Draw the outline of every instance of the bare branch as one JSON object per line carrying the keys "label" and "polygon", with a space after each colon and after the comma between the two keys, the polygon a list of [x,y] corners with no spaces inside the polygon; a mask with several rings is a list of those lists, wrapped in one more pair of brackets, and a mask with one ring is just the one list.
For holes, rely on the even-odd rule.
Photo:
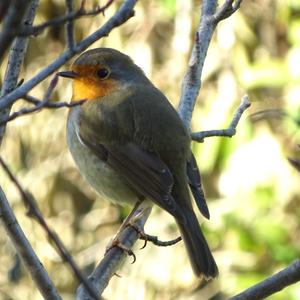
{"label": "bare branch", "polygon": [[31,246],[20,226],[8,202],[4,193],[0,186],[0,200],[1,204],[0,209],[0,216],[7,233],[12,241],[18,253],[22,259],[28,270],[38,289],[45,299],[52,300],[62,300],[58,293],[47,272]]}
{"label": "bare branch", "polygon": [[[91,284],[98,292],[101,295],[108,284],[110,279],[115,275],[126,255],[124,251],[117,247],[114,247],[107,252],[102,260],[99,264],[88,278]],[[120,233],[119,240],[121,244],[130,249],[138,239],[138,233],[132,226],[128,226]],[[91,300],[90,296],[86,292],[83,286],[81,285],[77,288],[76,300]],[[136,225],[142,229],[146,221],[150,214],[151,210],[152,209],[148,208],[143,211],[143,216],[137,219]],[[141,213],[141,210],[137,209],[135,213],[136,216]]]}
{"label": "bare branch", "polygon": [[199,91],[201,87],[201,78],[204,62],[212,35],[215,27],[215,24],[207,20],[210,20],[209,16],[212,16],[216,9],[217,1],[215,0],[207,1],[203,1],[200,20],[198,28],[195,36],[195,40],[189,62],[189,66],[182,83],[180,103],[179,102],[178,112],[185,125],[187,129],[190,129],[190,123],[195,104]]}
{"label": "bare branch", "polygon": [[98,298],[97,294],[89,282],[81,272],[70,254],[56,233],[49,227],[42,214],[38,207],[37,203],[34,198],[32,194],[24,189],[21,184],[16,177],[10,170],[2,158],[0,156],[0,163],[4,170],[15,185],[18,190],[27,209],[27,215],[37,221],[46,232],[50,241],[53,242],[61,258],[68,264],[75,275],[84,286],[91,298],[92,299],[97,300]]}
{"label": "bare branch", "polygon": [[106,9],[112,4],[114,0],[108,0],[106,4],[102,7],[96,6],[94,9],[87,11],[84,6],[86,1],[82,0],[80,8],[76,11],[73,11],[73,9],[68,8],[68,2],[71,0],[66,0],[67,2],[68,13],[66,15],[58,17],[43,23],[39,25],[33,26],[30,28],[25,28],[27,29],[22,28],[17,34],[23,36],[21,35],[29,36],[27,35],[32,35],[36,36],[41,33],[43,32],[43,30],[49,27],[57,26],[62,25],[66,23],[71,22],[82,17],[89,16],[94,16],[105,12]]}
{"label": "bare branch", "polygon": [[247,95],[246,95],[242,97],[241,103],[234,115],[232,120],[228,128],[226,129],[213,130],[197,132],[196,133],[192,133],[191,136],[193,140],[199,142],[203,142],[204,138],[211,137],[219,136],[226,137],[231,137],[236,134],[236,129],[239,121],[242,115],[246,109],[250,107],[251,104]]}
{"label": "bare branch", "polygon": [[[55,101],[55,100],[50,102],[44,103],[43,108],[54,109],[66,107],[69,108],[81,105],[85,102],[86,102],[86,99],[82,99],[74,102],[67,102]],[[26,95],[23,97],[26,101],[38,106],[39,105],[41,104],[42,100],[40,100],[34,97],[29,95]]]}
{"label": "bare branch", "polygon": [[125,22],[134,15],[133,8],[138,0],[125,0],[123,4],[114,16],[113,16],[99,29],[76,45],[73,50],[74,51],[68,50],[66,51],[54,61],[49,65],[43,69],[36,75],[31,79],[23,84],[7,95],[1,98],[0,99],[0,110],[4,108],[8,107],[14,103],[18,99],[23,97],[34,87],[47,77],[57,70],[70,59],[87,48],[93,43],[98,40],[102,37],[107,36],[113,28],[119,26]]}
{"label": "bare branch", "polygon": [[65,107],[69,108],[81,105],[86,101],[85,99],[74,102],[69,103],[67,102],[58,102],[60,101],[54,102],[48,102],[46,103],[35,98],[31,96],[25,96],[23,98],[30,102],[35,103],[35,106],[30,108],[25,108],[21,109],[18,111],[13,113],[1,121],[0,122],[0,126],[2,126],[7,123],[16,119],[17,118],[31,114],[35,112],[37,112],[44,108],[52,109],[56,109]]}
{"label": "bare branch", "polygon": [[6,4],[6,6],[2,8],[5,10],[5,16],[1,33],[0,34],[0,66],[2,61],[3,56],[13,40],[15,38],[17,31],[12,30],[13,28],[18,29],[26,12],[26,10],[31,1],[28,0],[12,0],[10,4]]}
{"label": "bare branch", "polygon": [[255,300],[264,299],[269,296],[272,295],[288,286],[300,281],[300,260],[297,260],[286,268],[272,276],[261,282],[253,286],[241,293],[237,295],[230,298],[229,300]]}
{"label": "bare branch", "polygon": [[57,84],[58,80],[58,75],[55,75],[53,79],[52,79],[48,88],[44,96],[43,100],[40,100],[34,97],[27,95],[26,95],[22,98],[31,103],[34,104],[34,107],[20,109],[19,111],[15,112],[8,116],[2,118],[2,121],[0,118],[0,126],[3,126],[9,122],[19,117],[34,113],[39,111],[44,108],[53,108],[51,109],[57,108],[66,107],[70,108],[75,106],[82,105],[86,100],[84,99],[74,102],[69,103],[65,102],[49,102],[51,95],[53,92]]}
{"label": "bare branch", "polygon": [[[1,90],[0,97],[2,97],[6,95],[15,89],[17,85],[19,75],[23,62],[27,48],[28,42],[28,37],[17,37],[14,42],[10,50],[9,55],[7,66]],[[31,26],[33,22],[38,4],[38,0],[32,0],[30,5],[27,11],[27,15],[25,17],[23,21],[23,27]],[[10,107],[0,110],[0,122],[5,119],[6,119],[10,111]],[[5,126],[0,126],[0,145],[1,145],[5,131]]]}
{"label": "bare branch", "polygon": [[[200,22],[195,36],[195,40],[191,55],[187,72],[184,77],[182,84],[182,90],[178,112],[187,129],[190,129],[190,124],[194,108],[201,85],[201,81],[202,71],[208,48],[215,28],[217,24],[215,13],[217,5],[217,0],[204,0],[202,6]],[[226,1],[221,10],[228,6],[228,5],[234,1]],[[241,1],[237,1],[233,9],[237,10]]]}
{"label": "bare branch", "polygon": [[[73,20],[68,20],[66,23],[65,27],[66,31],[66,39],[69,50],[73,50],[75,44],[74,37],[74,27]],[[72,14],[74,9],[73,0],[65,0],[66,4],[66,8],[67,14]]]}
{"label": "bare branch", "polygon": [[0,120],[0,126],[2,126],[18,117],[26,115],[31,113],[36,112],[40,110],[44,107],[49,103],[49,100],[57,84],[58,80],[58,75],[55,75],[53,79],[52,79],[48,88],[46,91],[46,92],[42,101],[37,100],[36,102],[35,100],[35,106],[31,108],[24,108],[16,112],[15,112],[2,120]]}

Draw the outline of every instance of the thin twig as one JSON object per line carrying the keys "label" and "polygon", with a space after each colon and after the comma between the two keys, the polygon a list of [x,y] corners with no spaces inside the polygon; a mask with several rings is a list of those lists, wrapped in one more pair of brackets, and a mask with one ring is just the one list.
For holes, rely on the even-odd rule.
{"label": "thin twig", "polygon": [[218,22],[225,19],[226,18],[230,17],[232,14],[238,10],[241,4],[242,0],[226,0],[224,4],[219,8],[213,16],[215,22]]}
{"label": "thin twig", "polygon": [[17,118],[28,115],[46,108],[47,109],[55,109],[62,108],[67,107],[65,108],[70,108],[81,105],[85,102],[86,102],[86,99],[84,99],[73,102],[67,103],[69,102],[53,101],[45,103],[40,100],[34,97],[27,95],[26,94],[23,98],[27,101],[32,103],[36,105],[35,106],[30,108],[25,108],[21,109],[18,111],[13,113],[9,116],[4,119],[4,120],[0,121],[0,126],[9,122]]}
{"label": "thin twig", "polygon": [[138,0],[125,0],[123,4],[114,16],[113,16],[99,29],[76,45],[73,50],[74,51],[67,50],[49,65],[43,69],[36,75],[28,81],[23,84],[7,95],[1,98],[0,99],[0,110],[4,108],[8,107],[13,104],[16,100],[21,98],[25,95],[34,87],[54,72],[56,71],[69,60],[77,54],[80,53],[88,47],[93,43],[98,40],[102,37],[106,36],[110,33],[112,29],[126,22],[130,18],[134,15],[133,8]]}
{"label": "thin twig", "polygon": [[72,10],[72,11],[63,16],[58,17],[38,25],[26,29],[22,28],[17,34],[22,36],[23,35],[27,36],[32,35],[36,36],[37,35],[43,32],[43,30],[49,27],[57,26],[67,23],[65,22],[70,22],[85,16],[94,16],[105,12],[106,9],[112,4],[114,0],[108,0],[106,4],[105,5],[101,7],[97,6],[95,7],[91,10],[87,10],[85,9],[85,5],[86,1],[82,0],[81,4],[79,9],[75,11]]}
{"label": "thin twig", "polygon": [[300,260],[297,260],[284,269],[259,283],[255,285],[235,296],[228,299],[231,300],[257,300],[264,299],[269,296],[272,295],[288,286],[300,281]]}
{"label": "thin twig", "polygon": [[42,214],[38,207],[37,203],[32,194],[24,189],[21,184],[16,177],[11,171],[7,165],[0,156],[0,163],[4,170],[7,174],[10,179],[15,185],[21,196],[25,206],[27,209],[27,215],[37,221],[46,232],[50,241],[53,242],[60,256],[70,267],[75,275],[78,279],[84,286],[91,298],[92,299],[97,300],[99,299],[96,292],[89,282],[81,272],[70,254],[56,233],[49,227]]}
{"label": "thin twig", "polygon": [[[43,108],[45,107],[49,107],[49,100],[57,84],[58,80],[58,76],[56,74],[53,79],[51,81],[42,101],[40,101],[33,97],[28,98],[31,100],[30,102],[35,104],[35,106],[30,108],[24,108],[18,111],[13,113],[7,117],[0,121],[0,126],[2,126],[7,123],[21,116],[23,116],[39,111]],[[76,105],[80,105],[85,101],[78,101],[78,104],[76,101]],[[62,107],[62,106],[61,102],[59,106],[56,105],[56,109],[58,107]],[[74,105],[69,104],[67,105],[65,104],[64,106],[76,106]],[[53,108],[55,106],[51,105],[52,109]]]}
{"label": "thin twig", "polygon": [[211,137],[219,136],[226,137],[231,137],[236,134],[236,129],[239,121],[242,115],[246,109],[250,107],[251,104],[247,95],[244,95],[242,98],[241,103],[234,115],[232,120],[228,128],[226,129],[213,130],[197,132],[196,133],[192,133],[191,136],[193,140],[199,142],[203,142],[204,138]]}
{"label": "thin twig", "polygon": [[[48,102],[43,105],[43,108],[53,109],[65,107],[69,108],[81,105],[85,102],[86,102],[86,99],[81,99],[83,100],[80,100],[72,102],[54,101]],[[40,100],[35,97],[28,95],[26,95],[22,98],[26,101],[35,105],[41,105],[39,104],[43,101],[41,100]]]}
{"label": "thin twig", "polygon": [[[70,49],[68,50],[73,50],[75,44],[74,37],[74,26],[73,21],[72,19],[67,21],[65,27],[66,31],[66,35],[67,47]],[[67,14],[72,14],[74,9],[73,0],[65,0],[66,4],[66,8]]]}

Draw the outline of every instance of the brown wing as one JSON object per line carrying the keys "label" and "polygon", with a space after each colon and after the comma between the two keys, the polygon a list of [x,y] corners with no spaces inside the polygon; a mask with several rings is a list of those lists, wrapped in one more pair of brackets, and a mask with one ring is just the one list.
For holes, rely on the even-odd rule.
{"label": "brown wing", "polygon": [[191,154],[191,158],[189,162],[188,160],[187,167],[187,174],[189,181],[189,185],[193,195],[196,203],[202,215],[208,219],[210,218],[210,215],[208,207],[205,198],[201,183],[201,178],[199,170],[197,164],[196,160],[193,154]]}
{"label": "brown wing", "polygon": [[85,140],[81,137],[82,142],[91,149],[94,154],[104,161],[120,174],[121,174],[130,186],[140,194],[145,197],[150,198],[155,203],[167,211],[179,221],[185,223],[185,219],[178,205],[171,194],[173,185],[173,177],[169,169],[156,153],[147,151],[142,149],[136,145],[131,143],[116,146],[99,144],[92,144]]}

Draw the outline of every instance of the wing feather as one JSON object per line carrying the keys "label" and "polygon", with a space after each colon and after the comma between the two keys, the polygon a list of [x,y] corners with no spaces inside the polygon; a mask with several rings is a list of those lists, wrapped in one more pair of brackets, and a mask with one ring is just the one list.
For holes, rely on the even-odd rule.
{"label": "wing feather", "polygon": [[193,154],[191,154],[191,158],[189,162],[188,160],[187,167],[187,174],[189,181],[189,185],[193,195],[196,203],[202,215],[208,219],[210,218],[210,215],[208,207],[205,198],[201,183],[201,177],[197,164],[196,160]]}
{"label": "wing feather", "polygon": [[149,198],[159,206],[167,211],[178,220],[184,223],[185,218],[176,202],[171,194],[173,186],[173,176],[166,164],[160,159],[159,155],[154,152],[147,151],[132,143],[117,146],[100,144],[91,144],[81,136],[81,139],[87,147],[89,147],[94,154],[104,161],[116,171],[124,177],[124,178],[131,187],[143,196]]}

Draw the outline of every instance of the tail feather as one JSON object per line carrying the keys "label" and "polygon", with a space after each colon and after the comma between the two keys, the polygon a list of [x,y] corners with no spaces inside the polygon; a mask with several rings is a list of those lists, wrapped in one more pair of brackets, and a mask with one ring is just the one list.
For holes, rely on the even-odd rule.
{"label": "tail feather", "polygon": [[218,268],[214,259],[204,236],[199,225],[197,218],[192,210],[188,210],[186,213],[186,221],[184,224],[177,222],[186,248],[188,253],[189,257],[194,273],[198,276],[204,275],[207,279],[217,277],[218,275]]}

